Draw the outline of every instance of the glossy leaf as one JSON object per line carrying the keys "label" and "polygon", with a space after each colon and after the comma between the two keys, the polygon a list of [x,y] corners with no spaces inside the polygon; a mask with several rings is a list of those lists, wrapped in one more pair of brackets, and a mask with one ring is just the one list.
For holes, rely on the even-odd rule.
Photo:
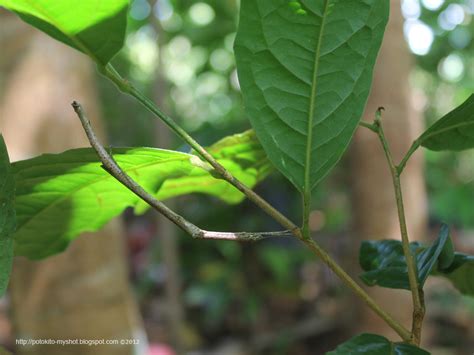
{"label": "glossy leaf", "polygon": [[417,255],[416,260],[418,271],[418,277],[421,288],[428,277],[434,269],[435,265],[440,262],[442,263],[444,267],[448,266],[453,260],[454,248],[450,237],[449,228],[446,224],[442,224],[438,237],[432,245],[432,246],[423,250]]}
{"label": "glossy leaf", "polygon": [[[361,246],[359,258],[360,264],[365,272],[360,275],[361,279],[369,286],[378,285],[384,287],[410,290],[407,271],[407,267],[402,245],[401,241],[395,240],[382,240],[380,241],[364,241]],[[410,248],[416,257],[417,273],[420,286],[423,286],[427,278],[433,271],[438,262],[444,267],[448,267],[453,260],[454,250],[449,235],[449,226],[443,225],[437,238],[433,244],[427,248],[416,242],[410,243]]]}
{"label": "glossy leaf", "polygon": [[0,134],[0,297],[3,296],[7,288],[12,268],[13,254],[13,235],[16,225],[14,199],[15,199],[15,184],[14,177],[12,173],[7,150],[2,136]]}
{"label": "glossy leaf", "polygon": [[418,139],[422,146],[435,151],[448,150],[459,151],[467,149],[474,148],[474,94],[472,94],[464,103],[444,116],[425,131]]}
{"label": "glossy leaf", "polygon": [[430,353],[420,348],[413,345],[402,343],[394,343],[382,336],[374,334],[361,334],[340,345],[334,350],[326,354],[329,355],[374,355],[429,355]]}
{"label": "glossy leaf", "polygon": [[370,90],[373,68],[388,18],[389,0],[303,0],[299,1],[277,0],[241,0],[240,21],[235,44],[235,52],[239,78],[247,114],[264,148],[273,164],[306,196],[337,162],[345,151],[360,120]]}
{"label": "glossy leaf", "polygon": [[[366,241],[362,242],[359,255],[359,262],[362,268],[365,272],[359,276],[367,285],[372,286],[377,285],[383,287],[401,289],[410,289],[408,281],[407,268],[402,246],[401,242],[397,240],[382,240],[378,241]],[[417,250],[419,246],[417,243],[411,243],[412,252]]]}
{"label": "glossy leaf", "polygon": [[123,46],[127,20],[128,0],[59,0],[55,1],[47,0],[0,0],[0,5],[18,14],[22,20],[62,42],[88,55],[95,61],[103,65],[107,64],[111,59]]}
{"label": "glossy leaf", "polygon": [[[18,228],[15,234],[15,253],[34,259],[42,258],[64,250],[72,239],[84,231],[96,231],[112,218],[121,213],[127,206],[136,206],[139,199],[102,169],[95,153],[91,148],[71,150],[60,154],[49,154],[13,164],[16,179]],[[148,191],[154,191],[159,200],[193,192],[207,193],[218,197],[228,202],[236,202],[242,199],[242,194],[223,180],[214,178],[208,170],[207,165],[194,155],[172,151],[148,148],[113,149],[115,159],[122,168]],[[252,187],[267,175],[271,168],[262,149],[256,141],[252,131],[242,134],[226,138],[212,146],[211,150],[218,160],[236,176]]]}
{"label": "glossy leaf", "polygon": [[449,267],[441,269],[439,267],[435,274],[435,275],[444,277],[448,279],[452,283],[454,287],[458,289],[462,294],[470,296],[474,296],[474,256],[459,253],[455,253],[454,258],[452,263]]}

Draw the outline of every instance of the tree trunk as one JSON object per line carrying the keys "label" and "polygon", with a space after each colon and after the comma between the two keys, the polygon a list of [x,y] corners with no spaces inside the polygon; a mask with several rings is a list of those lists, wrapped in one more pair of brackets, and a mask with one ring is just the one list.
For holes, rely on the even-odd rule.
{"label": "tree trunk", "polygon": [[[21,257],[16,258],[10,288],[13,331],[16,339],[137,339],[141,340],[139,345],[105,345],[95,346],[83,345],[57,346],[51,345],[17,346],[17,354],[138,354],[144,353],[145,341],[138,310],[129,287],[122,226],[120,220],[114,220],[102,232],[81,236],[63,253],[38,262],[33,262]],[[59,152],[67,149],[89,145],[81,127],[70,106],[74,99],[84,104],[95,128],[101,124],[95,120],[99,115],[92,64],[85,56],[53,40],[24,24],[14,15],[0,11],[0,19],[2,26],[0,69],[1,76],[0,118],[0,128],[5,138],[12,160],[24,159],[44,152]]]}
{"label": "tree trunk", "polygon": [[[384,106],[382,121],[396,164],[402,158],[413,141],[421,132],[423,123],[421,114],[413,108],[409,83],[409,75],[412,63],[403,35],[403,21],[398,0],[391,0],[391,15],[375,70],[374,81],[364,117],[369,122],[373,121],[375,112],[379,106]],[[400,238],[400,230],[393,186],[389,168],[377,135],[367,129],[359,128],[355,136],[351,153],[354,223],[355,231],[360,241],[370,239]],[[417,153],[412,158],[402,176],[402,181],[409,235],[411,240],[422,239],[425,234],[427,216],[426,195],[423,177],[423,163],[421,154]],[[411,329],[411,297],[409,292],[383,289],[375,287],[368,290],[388,310],[402,320]],[[360,327],[364,331],[386,334],[396,338],[396,334],[392,331],[370,310],[364,313],[364,320]]]}

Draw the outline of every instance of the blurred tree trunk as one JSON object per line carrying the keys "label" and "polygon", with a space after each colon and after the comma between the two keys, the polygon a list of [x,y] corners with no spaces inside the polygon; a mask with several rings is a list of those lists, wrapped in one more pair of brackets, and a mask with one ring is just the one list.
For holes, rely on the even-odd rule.
{"label": "blurred tree trunk", "polygon": [[[168,335],[169,342],[178,355],[184,353],[187,346],[185,334],[185,311],[182,296],[181,261],[179,247],[179,235],[178,231],[175,227],[167,218],[157,213],[155,221],[157,225],[157,236],[159,239],[162,262],[166,270],[165,291],[166,326]],[[160,55],[153,85],[153,94],[156,104],[166,111],[167,107],[164,98],[169,89],[165,77],[163,70],[163,56]],[[156,147],[167,149],[173,149],[173,132],[160,120],[154,120],[155,124],[154,137],[156,141]],[[153,16],[150,20],[158,38],[156,44],[161,54],[168,39],[159,22]],[[177,205],[175,200],[168,200],[166,205],[175,211]],[[158,1],[156,0],[152,2],[155,9]],[[150,341],[153,340],[150,334]]]}
{"label": "blurred tree trunk", "polygon": [[[185,345],[184,333],[185,321],[185,312],[182,300],[182,283],[180,270],[179,235],[178,231],[174,225],[166,218],[158,213],[156,218],[157,228],[157,235],[160,239],[161,255],[166,272],[165,290],[166,296],[166,309],[167,325],[170,343],[179,355],[184,352]],[[168,127],[162,122],[157,120],[156,125],[156,133],[157,147],[167,149],[172,149],[172,134]],[[166,84],[163,80],[158,79],[155,88],[156,102],[160,103],[165,90]],[[177,204],[172,200],[167,202],[168,207],[175,209]],[[163,105],[158,106],[163,107]]]}
{"label": "blurred tree trunk", "polygon": [[[374,81],[364,117],[366,121],[373,122],[375,110],[380,106],[385,107],[382,120],[396,163],[400,161],[413,141],[421,133],[423,122],[421,114],[414,110],[409,82],[409,74],[413,63],[403,36],[403,20],[400,9],[400,0],[391,0],[391,15],[375,71]],[[390,172],[377,135],[367,129],[359,128],[356,133],[351,153],[354,223],[355,231],[360,241],[370,239],[400,238],[400,232],[394,193]],[[421,154],[417,153],[412,158],[402,176],[402,182],[409,235],[411,240],[424,238],[427,219],[426,195],[423,177],[423,163]],[[375,287],[369,289],[370,293],[386,308],[399,318],[411,329],[411,295],[406,291],[385,290]],[[386,334],[397,338],[395,334],[372,312],[368,309],[359,330]]]}
{"label": "blurred tree trunk", "polygon": [[[140,339],[140,346],[114,345],[90,346],[86,345],[17,347],[17,354],[133,354],[141,354],[146,344],[137,308],[129,287],[122,226],[116,219],[100,232],[80,237],[63,253],[38,262],[33,262],[23,258],[16,258],[10,288],[13,330],[15,338],[52,339]],[[2,74],[0,82],[0,129],[3,133],[13,160],[23,159],[45,152],[58,152],[68,149],[88,145],[79,123],[69,105],[74,98],[84,104],[94,125],[100,132],[100,122],[95,121],[99,115],[92,64],[85,56],[49,38],[19,21],[15,16],[0,10],[0,20],[2,24],[0,70]]]}

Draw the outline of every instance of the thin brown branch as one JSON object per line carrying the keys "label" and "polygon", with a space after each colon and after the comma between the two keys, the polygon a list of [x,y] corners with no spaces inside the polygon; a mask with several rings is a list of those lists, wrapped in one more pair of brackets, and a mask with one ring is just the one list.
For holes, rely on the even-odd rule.
{"label": "thin brown branch", "polygon": [[118,166],[116,162],[99,141],[94,131],[81,106],[78,102],[74,101],[72,106],[80,120],[86,134],[91,145],[97,153],[104,169],[117,180],[173,223],[194,238],[199,239],[229,240],[240,241],[255,241],[270,237],[292,236],[290,231],[264,232],[216,232],[203,230],[169,208],[163,203],[147,192]]}

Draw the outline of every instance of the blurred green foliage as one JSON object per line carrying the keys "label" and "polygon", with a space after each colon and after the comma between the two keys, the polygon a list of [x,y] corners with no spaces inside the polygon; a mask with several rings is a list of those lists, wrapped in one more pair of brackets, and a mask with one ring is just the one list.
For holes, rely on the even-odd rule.
{"label": "blurred green foliage", "polygon": [[[417,54],[416,40],[425,41],[426,52],[416,56],[417,65],[412,74],[412,83],[415,88],[414,102],[416,107],[424,112],[428,124],[438,119],[453,108],[461,104],[474,90],[474,0],[404,0],[402,7],[406,21],[405,30],[411,50]],[[426,152],[426,173],[428,192],[430,200],[430,216],[435,221],[443,221],[465,228],[474,227],[474,150],[469,150],[459,153],[440,153]],[[410,31],[410,26],[421,25],[427,26],[432,36],[424,34],[423,30]],[[415,38],[410,43],[409,35]]]}

